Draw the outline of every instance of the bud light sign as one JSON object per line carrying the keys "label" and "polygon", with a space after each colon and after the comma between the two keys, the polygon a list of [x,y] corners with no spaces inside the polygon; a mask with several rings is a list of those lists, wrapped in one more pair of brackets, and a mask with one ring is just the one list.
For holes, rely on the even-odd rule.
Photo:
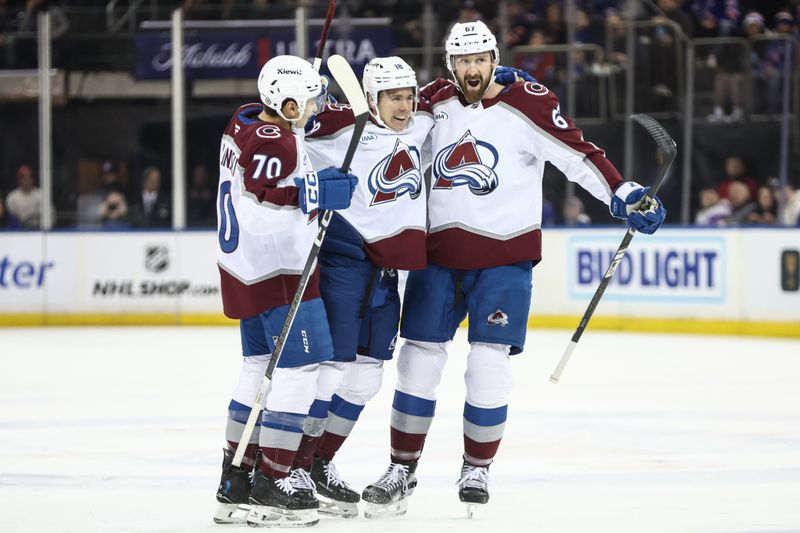
{"label": "bud light sign", "polygon": [[[709,237],[681,237],[642,236],[632,242],[616,269],[603,298],[620,301],[643,299],[673,303],[722,303],[725,296],[725,275],[726,253],[725,241],[721,238]],[[600,236],[596,237],[574,237],[567,240],[567,247],[569,271],[568,289],[571,298],[584,300],[592,295],[603,278],[618,248],[621,238]]]}

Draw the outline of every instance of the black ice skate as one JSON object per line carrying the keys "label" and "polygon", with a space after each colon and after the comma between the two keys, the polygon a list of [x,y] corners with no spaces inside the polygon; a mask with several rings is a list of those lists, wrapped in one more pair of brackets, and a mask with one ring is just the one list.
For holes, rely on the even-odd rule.
{"label": "black ice skate", "polygon": [[459,487],[459,499],[466,504],[468,517],[472,519],[475,508],[479,505],[485,504],[489,501],[488,484],[488,467],[477,467],[464,462],[461,471],[461,477],[457,483]]}
{"label": "black ice skate", "polygon": [[315,484],[317,497],[320,503],[319,513],[325,515],[352,518],[358,516],[359,511],[357,504],[360,500],[360,495],[342,480],[334,464],[320,457],[315,457],[311,469],[310,475]]}
{"label": "black ice skate", "polygon": [[254,527],[309,527],[318,523],[317,509],[320,505],[314,495],[314,484],[307,471],[300,469],[293,469],[289,477],[276,479],[268,476],[259,470],[256,472],[249,500],[251,505],[251,510],[247,518],[247,524]]}
{"label": "black ice skate", "polygon": [[221,480],[216,494],[216,498],[219,504],[213,518],[215,523],[222,524],[244,523],[250,510],[249,497],[251,486],[251,476],[247,470],[232,465],[234,452],[224,448]]}
{"label": "black ice skate", "polygon": [[408,464],[390,463],[389,467],[380,479],[364,489],[362,497],[366,503],[365,514],[366,518],[380,518],[390,516],[398,516],[406,513],[408,504],[408,498],[412,493],[417,484],[415,473],[417,463]]}

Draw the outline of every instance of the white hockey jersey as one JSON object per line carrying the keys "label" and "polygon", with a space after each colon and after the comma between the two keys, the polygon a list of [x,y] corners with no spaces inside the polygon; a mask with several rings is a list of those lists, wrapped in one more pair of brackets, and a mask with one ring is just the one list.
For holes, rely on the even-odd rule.
{"label": "white hockey jersey", "polygon": [[[363,238],[365,251],[372,263],[380,267],[407,270],[421,269],[426,266],[425,240],[426,222],[426,193],[423,175],[425,167],[430,164],[429,144],[426,140],[433,125],[433,118],[429,107],[423,104],[417,110],[412,126],[400,133],[369,120],[360,138],[360,145],[355,153],[350,172],[360,178],[348,209],[337,211]],[[331,166],[340,166],[352,134],[354,119],[350,106],[335,104],[326,106],[316,117],[316,122],[306,137],[306,146],[314,167],[319,169]]]}
{"label": "white hockey jersey", "polygon": [[[247,318],[269,309],[290,303],[297,288],[298,282],[317,232],[318,225],[314,216],[305,215],[298,207],[298,190],[292,179],[314,171],[304,147],[303,131],[293,132],[257,119],[262,104],[248,104],[238,109],[229,123],[222,138],[220,149],[220,175],[217,202],[218,236],[217,254],[224,311],[229,318]],[[304,300],[319,297],[318,274],[315,270],[304,294]]]}
{"label": "white hockey jersey", "polygon": [[496,97],[482,100],[476,104],[468,105],[452,81],[438,80],[423,89],[422,96],[431,100],[435,122],[432,132],[433,165],[429,207],[428,261],[441,266],[459,269],[485,268],[529,260],[535,263],[541,259],[542,180],[545,162],[549,161],[591,194],[608,204],[613,190],[623,180],[614,166],[594,144],[584,141],[580,130],[560,114],[559,102],[553,93],[540,84],[517,83],[506,88]]}

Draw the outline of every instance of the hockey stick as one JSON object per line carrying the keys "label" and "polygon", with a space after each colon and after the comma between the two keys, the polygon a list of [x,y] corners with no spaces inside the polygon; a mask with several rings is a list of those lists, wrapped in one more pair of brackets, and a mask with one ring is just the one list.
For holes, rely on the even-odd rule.
{"label": "hockey stick", "polygon": [[[629,228],[616,252],[612,261],[591,300],[557,367],[550,377],[550,381],[555,384],[559,383],[561,375],[572,353],[586,328],[616,269],[623,258],[635,232],[634,228]],[[655,181],[642,201],[644,206],[654,197],[661,185],[677,153],[677,148],[675,142],[659,123],[647,114],[636,114],[631,116],[633,120],[643,126],[656,142],[662,154],[662,162],[658,169]]]}
{"label": "hockey stick", "polygon": [[321,66],[322,58],[330,27],[331,26],[336,6],[336,0],[330,0],[328,9],[321,33],[320,41],[319,41],[315,58],[313,64],[314,69],[319,72]]}
{"label": "hockey stick", "polygon": [[[315,269],[320,248],[326,234],[333,212],[320,210],[318,214],[320,219],[319,228],[303,270],[281,331],[276,342],[275,347],[240,439],[232,463],[236,467],[240,466],[253,431],[274,371],[278,363],[310,278]],[[348,171],[368,118],[368,106],[360,85],[347,60],[339,54],[329,57],[327,65],[345,95],[352,109],[355,121],[353,132],[341,168],[344,173]]]}

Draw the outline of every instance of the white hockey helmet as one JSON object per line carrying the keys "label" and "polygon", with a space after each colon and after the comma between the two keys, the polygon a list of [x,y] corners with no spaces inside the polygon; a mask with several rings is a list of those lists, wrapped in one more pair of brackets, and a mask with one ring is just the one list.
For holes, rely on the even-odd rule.
{"label": "white hockey helmet", "polygon": [[497,41],[493,33],[489,29],[484,22],[480,21],[475,22],[459,23],[454,24],[445,43],[447,65],[451,73],[454,69],[454,57],[458,55],[475,54],[485,52],[490,52],[493,62],[497,62],[499,55],[497,45]]}
{"label": "white hockey helmet", "polygon": [[373,59],[365,66],[362,78],[362,83],[365,96],[369,105],[369,111],[374,120],[381,126],[386,126],[380,117],[377,108],[380,92],[387,89],[411,88],[414,95],[414,106],[409,124],[413,119],[413,115],[416,111],[418,100],[418,88],[415,71],[401,58],[396,56],[378,57]]}
{"label": "white hockey helmet", "polygon": [[319,74],[308,61],[297,56],[281,55],[272,58],[263,66],[258,78],[258,88],[262,103],[269,108],[277,112],[280,117],[292,123],[296,122],[284,116],[281,109],[286,99],[292,99],[296,101],[300,112],[300,117],[304,114],[307,101],[311,98],[321,96],[323,92],[322,82]]}

